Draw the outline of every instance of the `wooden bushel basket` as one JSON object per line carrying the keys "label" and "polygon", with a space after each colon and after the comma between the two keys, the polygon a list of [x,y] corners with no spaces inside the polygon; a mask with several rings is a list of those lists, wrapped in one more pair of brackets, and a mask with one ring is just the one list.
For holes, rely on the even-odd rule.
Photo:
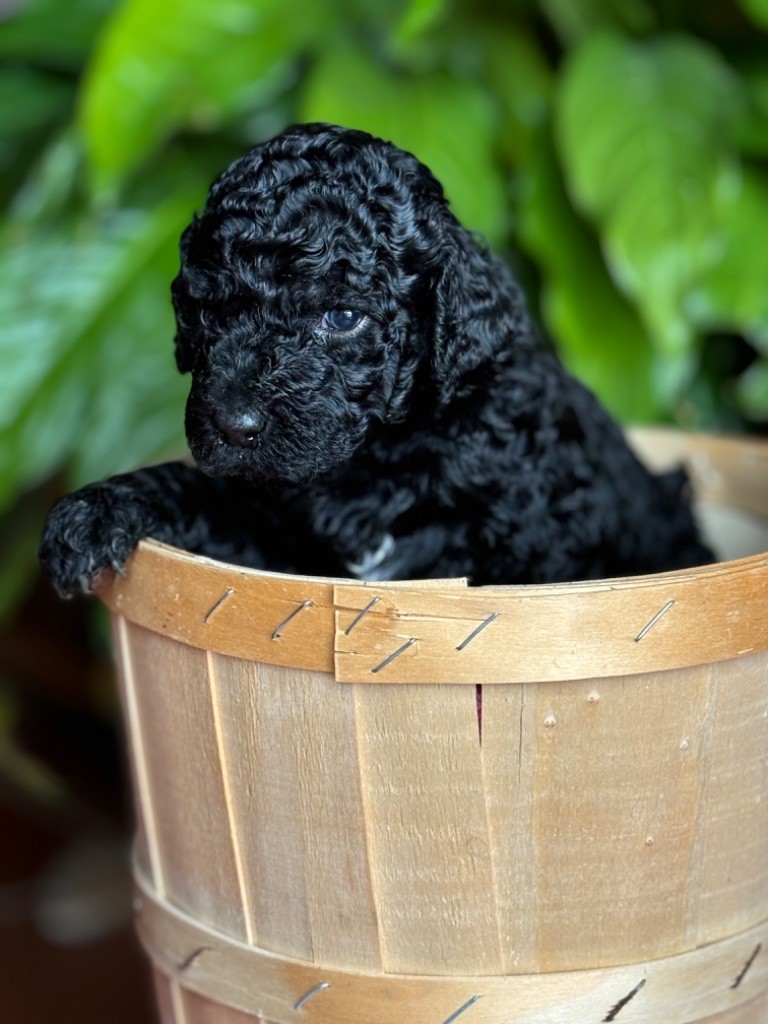
{"label": "wooden bushel basket", "polygon": [[570,585],[467,589],[464,582],[365,585],[246,571],[145,542],[132,560],[128,577],[105,583],[101,595],[113,612],[139,824],[135,863],[138,931],[153,962],[163,1024],[600,1024],[767,1024],[768,995],[768,554],[747,555],[768,548],[768,444],[642,431],[633,440],[656,469],[687,461],[711,538],[728,561],[679,573]]}

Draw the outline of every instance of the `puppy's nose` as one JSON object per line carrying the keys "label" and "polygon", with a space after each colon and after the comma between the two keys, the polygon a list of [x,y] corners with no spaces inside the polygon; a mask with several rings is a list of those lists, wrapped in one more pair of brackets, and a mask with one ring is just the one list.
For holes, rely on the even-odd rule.
{"label": "puppy's nose", "polygon": [[257,410],[251,408],[244,410],[220,410],[215,417],[217,427],[223,436],[230,444],[240,447],[249,447],[254,445],[259,434],[264,428],[266,423],[265,416]]}

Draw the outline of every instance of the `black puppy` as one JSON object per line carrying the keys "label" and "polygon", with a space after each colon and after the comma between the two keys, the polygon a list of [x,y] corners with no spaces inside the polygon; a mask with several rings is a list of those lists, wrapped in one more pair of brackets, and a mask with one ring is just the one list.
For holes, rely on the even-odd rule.
{"label": "black puppy", "polygon": [[202,216],[181,237],[181,269],[171,288],[177,318],[176,357],[180,371],[193,374],[185,427],[197,470],[180,462],[149,468],[86,487],[58,503],[48,519],[40,558],[60,593],[86,589],[104,567],[121,568],[140,538],[148,536],[209,556],[277,570],[379,579],[468,575],[475,584],[562,581],[659,571],[698,564],[712,559],[697,537],[682,473],[654,477],[639,464],[609,416],[534,338],[520,293],[508,270],[458,223],[449,210],[439,182],[413,156],[362,132],[315,124],[294,127],[235,162],[213,185]]}

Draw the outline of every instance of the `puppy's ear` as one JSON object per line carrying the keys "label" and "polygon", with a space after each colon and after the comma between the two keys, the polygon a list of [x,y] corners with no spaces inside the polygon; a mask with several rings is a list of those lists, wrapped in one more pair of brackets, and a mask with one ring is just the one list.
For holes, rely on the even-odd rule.
{"label": "puppy's ear", "polygon": [[174,339],[176,365],[181,373],[191,372],[193,368],[194,337],[193,324],[193,312],[191,308],[188,284],[185,273],[185,268],[189,259],[189,254],[200,219],[196,215],[182,234],[180,241],[180,249],[181,269],[171,284],[171,297],[176,320],[176,333]]}
{"label": "puppy's ear", "polygon": [[176,331],[174,339],[174,348],[177,367],[182,374],[191,372],[193,368],[193,353],[194,349],[185,312],[187,301],[186,293],[180,281],[181,273],[173,281],[171,287],[172,301],[176,317]]}
{"label": "puppy's ear", "polygon": [[177,331],[174,341],[174,346],[175,358],[178,370],[183,374],[191,372],[193,367],[191,348],[180,331]]}
{"label": "puppy's ear", "polygon": [[509,270],[489,251],[481,246],[465,229],[455,221],[445,225],[442,242],[442,259],[434,283],[434,311],[431,361],[434,378],[441,392],[441,399],[449,400],[465,377],[483,363],[517,341],[529,341],[531,336],[530,323],[522,295]]}

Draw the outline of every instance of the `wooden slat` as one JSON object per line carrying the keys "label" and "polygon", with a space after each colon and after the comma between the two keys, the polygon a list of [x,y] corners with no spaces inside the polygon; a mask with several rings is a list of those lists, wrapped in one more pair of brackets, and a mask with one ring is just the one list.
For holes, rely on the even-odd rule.
{"label": "wooden slat", "polygon": [[174,1007],[173,987],[179,988],[177,979],[172,980],[164,973],[156,968],[153,971],[154,992],[161,1024],[185,1024],[178,1020]]}
{"label": "wooden slat", "polygon": [[215,657],[215,672],[225,760],[229,772],[236,848],[240,850],[253,938],[262,946],[295,956],[335,965],[375,966],[380,964],[376,918],[368,873],[356,744],[353,691],[337,685],[330,676],[249,664],[233,659]]}
{"label": "wooden slat", "polygon": [[[556,681],[663,671],[717,661],[768,648],[768,617],[763,613],[768,593],[768,556],[760,555],[734,562],[682,572],[627,579],[553,586],[472,588],[454,593],[402,589],[397,591],[336,585],[336,678],[345,682],[392,683],[419,682],[461,683],[479,680],[488,683]],[[375,597],[381,598],[351,632],[346,632],[353,617]],[[461,650],[462,643],[491,616],[497,616]],[[416,641],[384,667],[381,663],[410,640]]]}
{"label": "wooden slat", "polygon": [[700,748],[702,734],[707,734],[710,702],[709,668],[687,670],[685,678],[660,675],[582,683],[540,685],[535,692],[535,734],[527,736],[528,749],[537,751],[530,798],[530,829],[535,860],[537,969],[547,971],[613,965],[678,953],[696,944],[687,936],[689,899],[706,755]]}
{"label": "wooden slat", "polygon": [[115,653],[118,686],[125,730],[127,734],[131,784],[137,827],[134,843],[135,855],[141,868],[148,876],[159,893],[165,897],[166,891],[157,838],[157,826],[155,820],[146,756],[145,743],[138,718],[137,685],[128,636],[128,623],[120,616],[111,616],[111,623],[113,648]]}
{"label": "wooden slat", "polygon": [[696,939],[700,943],[711,941],[727,933],[746,928],[764,918],[768,910],[768,793],[765,786],[768,773],[768,670],[763,656],[753,655],[734,662],[726,662],[712,667],[714,716],[710,775],[706,795],[706,822],[702,838],[702,893]]}
{"label": "wooden slat", "polygon": [[332,678],[307,673],[300,682],[302,697],[295,710],[299,740],[297,748],[309,915],[314,961],[319,963],[362,970],[382,967],[377,918],[371,883],[360,776],[354,693],[351,688],[339,686]]}
{"label": "wooden slat", "polygon": [[297,725],[303,694],[304,675],[300,672],[218,656],[214,660],[219,719],[231,794],[234,840],[239,849],[249,925],[248,935],[264,948],[309,961],[313,959],[305,863],[305,845],[297,764],[300,735]]}
{"label": "wooden slat", "polygon": [[506,973],[534,973],[539,967],[537,860],[537,845],[532,826],[536,765],[536,757],[530,756],[540,724],[535,685],[484,687],[482,691],[482,762],[500,940],[502,971]]}
{"label": "wooden slat", "polygon": [[371,871],[379,921],[384,970],[394,973],[493,973],[501,970],[474,688],[404,687],[399,690],[375,686],[356,688],[356,700],[362,784]]}
{"label": "wooden slat", "polygon": [[[754,1007],[764,1003],[768,984],[768,923],[714,944],[676,956],[638,962],[626,966],[568,972],[499,976],[408,976],[340,971],[272,955],[212,931],[155,899],[146,888],[138,923],[140,937],[156,965],[189,989],[207,999],[244,1012],[258,1013],[281,1024],[391,1024],[398,1021],[442,1024],[463,1007],[470,1024],[498,1024],[503,1020],[519,1024],[580,1024],[625,1018],[633,1024],[763,1024],[753,1016]],[[733,1013],[719,1021],[716,1014]]]}
{"label": "wooden slat", "polygon": [[208,923],[239,937],[247,935],[229,828],[205,653],[130,624],[126,633],[136,677],[141,682],[136,688],[137,716],[144,746],[162,875],[168,898]]}

